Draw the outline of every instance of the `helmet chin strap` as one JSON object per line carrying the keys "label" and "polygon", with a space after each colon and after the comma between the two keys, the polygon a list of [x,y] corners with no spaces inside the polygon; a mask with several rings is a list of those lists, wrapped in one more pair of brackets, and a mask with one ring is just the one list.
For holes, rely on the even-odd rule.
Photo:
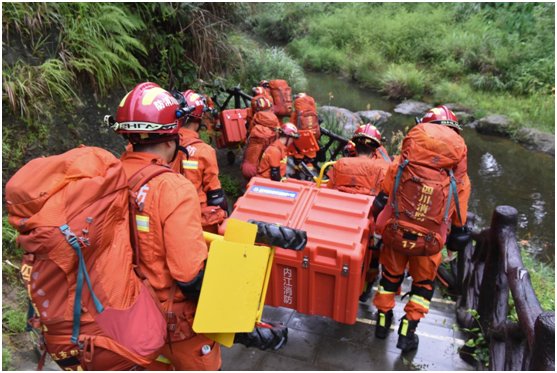
{"label": "helmet chin strap", "polygon": [[179,137],[178,137],[174,139],[175,144],[176,144],[173,156],[169,163],[173,163],[176,158],[177,154],[178,154],[180,141]]}

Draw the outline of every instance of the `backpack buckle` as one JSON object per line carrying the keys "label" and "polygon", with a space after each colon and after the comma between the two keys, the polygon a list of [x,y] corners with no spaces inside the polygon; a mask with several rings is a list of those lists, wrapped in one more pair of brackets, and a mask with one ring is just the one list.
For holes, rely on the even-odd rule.
{"label": "backpack buckle", "polygon": [[177,318],[175,313],[171,311],[167,311],[166,313],[167,329],[168,332],[175,332],[177,328]]}

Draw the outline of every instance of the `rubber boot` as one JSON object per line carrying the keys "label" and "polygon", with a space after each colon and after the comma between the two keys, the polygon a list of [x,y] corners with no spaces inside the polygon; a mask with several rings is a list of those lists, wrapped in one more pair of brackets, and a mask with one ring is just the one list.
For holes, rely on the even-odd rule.
{"label": "rubber boot", "polygon": [[401,320],[398,332],[399,336],[398,341],[396,347],[402,350],[402,352],[406,352],[414,350],[418,348],[419,340],[418,336],[415,333],[419,320],[408,320],[405,315]]}
{"label": "rubber boot", "polygon": [[390,310],[385,313],[378,311],[377,316],[376,322],[375,337],[381,339],[385,339],[390,331],[390,327],[392,323],[393,316],[393,312],[394,311]]}

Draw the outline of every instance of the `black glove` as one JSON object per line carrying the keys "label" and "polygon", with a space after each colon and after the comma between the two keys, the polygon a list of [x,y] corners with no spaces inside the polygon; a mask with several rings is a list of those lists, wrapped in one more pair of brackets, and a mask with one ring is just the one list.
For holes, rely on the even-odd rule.
{"label": "black glove", "polygon": [[222,189],[216,189],[218,190],[213,190],[209,191],[206,193],[207,199],[207,204],[211,206],[218,206],[222,209],[226,211],[228,214],[228,203],[225,195]]}
{"label": "black glove", "polygon": [[372,214],[374,218],[376,221],[379,214],[384,208],[388,200],[388,196],[385,192],[381,192],[375,197],[371,210]]}
{"label": "black glove", "polygon": [[191,300],[197,300],[199,299],[204,273],[204,269],[201,269],[194,279],[188,282],[184,282],[176,281],[177,286],[186,297],[186,299]]}
{"label": "black glove", "polygon": [[457,227],[452,224],[450,233],[447,239],[446,246],[448,250],[458,252],[463,250],[471,240],[471,233],[467,226]]}
{"label": "black glove", "polygon": [[276,181],[281,181],[280,168],[278,167],[271,167],[270,170],[270,176],[271,180]]}

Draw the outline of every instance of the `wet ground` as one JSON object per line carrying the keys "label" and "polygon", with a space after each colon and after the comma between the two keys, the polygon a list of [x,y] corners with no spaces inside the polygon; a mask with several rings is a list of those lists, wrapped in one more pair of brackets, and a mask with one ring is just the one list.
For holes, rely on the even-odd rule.
{"label": "wet ground", "polygon": [[[235,344],[231,349],[223,348],[223,370],[380,370],[384,371],[399,370],[427,370],[446,371],[475,370],[458,356],[458,348],[464,344],[463,334],[455,326],[455,306],[453,302],[438,298],[438,291],[431,303],[430,313],[420,322],[417,333],[420,339],[419,350],[403,354],[396,347],[397,339],[398,321],[404,314],[403,308],[408,298],[402,304],[398,296],[391,333],[387,339],[379,340],[374,337],[374,306],[361,303],[357,322],[353,325],[342,324],[325,317],[304,315],[290,309],[282,308],[266,307],[263,316],[265,321],[279,321],[285,323],[289,329],[288,344],[278,351],[262,351]],[[403,286],[403,294],[409,286],[408,279]]]}
{"label": "wet ground", "polygon": [[[379,340],[374,337],[374,308],[369,304],[361,303],[357,322],[353,325],[342,324],[325,317],[304,315],[293,310],[284,308],[266,307],[263,316],[263,320],[284,323],[289,327],[289,336],[287,344],[278,351],[263,351],[238,345],[222,349],[223,365],[221,370],[230,371],[256,370],[261,371],[355,370],[396,371],[419,370],[450,371],[475,370],[458,357],[458,348],[464,344],[463,334],[455,326],[455,306],[453,302],[439,298],[437,291],[431,304],[430,313],[420,322],[417,333],[420,339],[420,344],[417,351],[402,354],[396,347],[397,339],[398,319],[404,315],[403,304],[398,296],[391,334],[386,340]],[[19,353],[22,361],[17,370],[35,370],[37,358],[33,351],[22,349]],[[59,370],[51,361],[46,364],[45,370]],[[410,289],[408,279],[403,285],[403,293]]]}

